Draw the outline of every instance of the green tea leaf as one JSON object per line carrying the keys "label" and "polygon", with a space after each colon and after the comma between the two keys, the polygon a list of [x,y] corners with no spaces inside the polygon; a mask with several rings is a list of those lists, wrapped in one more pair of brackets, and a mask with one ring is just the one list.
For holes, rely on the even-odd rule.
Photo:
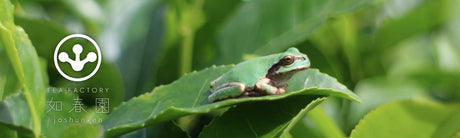
{"label": "green tea leaf", "polygon": [[[330,103],[337,99],[338,98],[333,98],[328,101],[310,111],[305,115],[301,117],[301,118],[293,127],[289,132],[290,136],[294,138],[298,137],[302,137],[309,136],[307,137],[330,138],[345,138],[346,134],[341,129],[338,125],[338,122],[333,114],[328,104],[332,104]],[[327,111],[330,113],[326,114],[326,112]],[[322,108],[325,107],[327,108]]]}
{"label": "green tea leaf", "polygon": [[[403,40],[420,33],[421,32],[428,31],[433,28],[445,22],[450,18],[450,14],[445,14],[445,9],[447,9],[448,4],[448,0],[432,0],[424,2],[401,18],[394,19],[389,21],[377,30],[376,34],[374,34],[372,42],[373,46],[374,44],[378,48],[374,48],[375,51],[381,51],[381,49],[388,49],[389,46],[396,46],[395,44]],[[431,20],[426,20],[428,18]]]}
{"label": "green tea leaf", "polygon": [[[106,98],[110,99],[109,109],[111,111],[122,103],[124,95],[124,88],[121,75],[119,71],[114,64],[108,62],[102,59],[101,65],[97,73],[89,79],[82,82],[74,82],[61,77],[60,78],[56,86],[59,86],[69,88],[103,88],[105,92],[101,93],[78,93],[78,95],[84,99]],[[93,106],[96,103],[92,103]]]}
{"label": "green tea leaf", "polygon": [[9,128],[3,125],[0,125],[0,137],[16,138],[18,137],[17,134],[17,132],[12,129]]}
{"label": "green tea leaf", "polygon": [[460,131],[460,110],[456,111],[458,112],[451,113],[453,114],[449,117],[444,121],[443,121],[432,135],[432,137],[459,137]]}
{"label": "green tea leaf", "polygon": [[[82,123],[81,120],[85,120],[84,116],[86,112],[79,112],[81,113],[73,112],[69,112],[74,106],[74,100],[77,96],[64,90],[63,92],[58,93],[57,90],[51,90],[54,89],[59,89],[51,87],[48,91],[46,97],[46,102],[45,112],[41,124],[42,128],[42,132],[46,137],[55,138],[62,137],[65,133],[71,126],[76,124],[81,125],[86,125],[86,123]],[[84,105],[83,108],[87,108]]]}
{"label": "green tea leaf", "polygon": [[355,88],[354,92],[358,94],[362,100],[362,103],[350,103],[347,128],[350,130],[358,123],[360,119],[364,117],[368,112],[376,108],[380,105],[396,100],[415,99],[420,96],[426,92],[411,80],[396,79],[382,78],[373,78],[369,79],[361,80]]}
{"label": "green tea leaf", "polygon": [[289,131],[289,135],[286,135],[286,138],[290,138],[303,137],[307,136],[311,138],[322,138],[322,136],[320,132],[314,128],[312,121],[308,119],[305,117],[304,117],[296,123]]}
{"label": "green tea leaf", "polygon": [[76,125],[70,125],[66,130],[65,128],[63,132],[67,132],[66,133],[62,133],[62,138],[73,138],[77,137],[96,138],[101,138],[103,133],[102,128],[102,127],[98,125],[83,124],[80,124]]}
{"label": "green tea leaf", "polygon": [[10,61],[14,69],[17,78],[22,87],[24,97],[27,103],[30,116],[23,114],[20,116],[31,117],[31,126],[29,125],[23,126],[23,127],[32,129],[36,137],[38,137],[41,131],[40,123],[42,115],[44,110],[45,100],[45,85],[43,81],[43,77],[45,77],[42,73],[38,56],[27,35],[22,28],[18,27],[14,24],[13,16],[14,8],[12,4],[7,0],[2,0],[0,3],[0,13],[2,13],[2,17],[0,17],[0,42],[6,51]]}
{"label": "green tea leaf", "polygon": [[138,97],[134,98],[123,104],[110,114],[102,123],[103,126],[106,131],[106,136],[116,136],[156,123],[173,119],[190,114],[197,113],[206,113],[214,109],[250,101],[257,101],[276,100],[295,95],[327,95],[343,97],[354,100],[359,101],[358,97],[345,88],[347,87],[340,84],[333,78],[321,73],[315,69],[311,69],[297,73],[289,82],[288,93],[280,95],[274,95],[259,97],[242,98],[225,100],[220,102],[213,103],[209,103],[207,98],[210,93],[209,88],[209,83],[216,78],[230,69],[233,66],[221,66],[206,69],[199,72],[194,72],[186,75],[173,83],[155,88],[152,93],[147,93]]}
{"label": "green tea leaf", "polygon": [[287,87],[287,91],[291,92],[298,91],[308,88],[311,88],[326,89],[330,91],[316,91],[310,92],[307,94],[316,95],[324,95],[344,98],[347,99],[359,102],[361,102],[360,98],[354,93],[351,91],[345,86],[339,82],[334,78],[326,74],[320,72],[318,69],[310,68],[310,69],[296,73],[289,81],[289,87]]}
{"label": "green tea leaf", "polygon": [[[66,36],[72,34],[61,26],[53,22],[47,20],[39,19],[35,19],[18,16],[15,16],[15,23],[23,28],[28,35],[39,56],[47,59],[48,64],[48,68],[52,68],[55,69],[55,65],[52,63],[54,62],[53,58],[55,49],[60,40]],[[54,80],[54,77],[49,78]]]}
{"label": "green tea leaf", "polygon": [[33,121],[30,113],[29,106],[25,97],[22,93],[17,93],[8,97],[4,100],[0,102],[0,126],[4,127],[8,127],[11,131],[7,133],[16,133],[16,135],[21,136],[30,137],[34,137],[34,133],[31,124]]}
{"label": "green tea leaf", "polygon": [[318,107],[314,109],[307,114],[310,119],[314,121],[318,129],[321,133],[323,137],[332,138],[345,138],[346,136],[333,120],[326,114],[322,108]]}
{"label": "green tea leaf", "polygon": [[285,129],[289,130],[291,125],[294,125],[298,120],[299,116],[303,116],[307,112],[326,99],[327,98],[319,98],[316,96],[303,95],[301,96],[295,96],[273,101],[267,101],[251,102],[240,104],[236,107],[231,109],[221,116],[214,119],[209,125],[204,128],[199,137],[205,138],[224,137],[276,137],[282,135]]}
{"label": "green tea leaf", "polygon": [[147,128],[147,137],[156,137],[160,138],[164,137],[173,138],[183,138],[190,137],[187,132],[186,132],[180,128],[177,124],[172,121],[168,122],[161,123],[148,127]]}
{"label": "green tea leaf", "polygon": [[8,58],[6,51],[4,49],[4,45],[3,47],[1,42],[0,44],[0,101],[4,100],[5,99],[12,94],[20,92],[21,87],[15,74],[12,66],[11,63]]}
{"label": "green tea leaf", "polygon": [[201,69],[206,67],[216,62],[218,58],[219,54],[217,51],[219,47],[216,47],[217,43],[217,35],[222,26],[225,22],[233,13],[239,6],[244,1],[235,0],[231,0],[217,1],[210,0],[206,1],[203,1],[203,7],[202,7],[205,18],[205,22],[202,27],[201,27],[196,31],[193,48],[193,68],[197,69]]}
{"label": "green tea leaf", "polygon": [[[459,130],[458,119],[459,121],[458,111],[460,111],[460,105],[447,105],[426,100],[427,101],[404,100],[390,103],[379,107],[365,116],[359,123],[352,132],[350,138],[386,137],[440,137],[433,134],[441,129],[445,129],[451,134],[442,134],[445,136],[452,137]],[[455,125],[447,125],[449,126],[453,126],[453,128],[446,128],[445,125],[449,123],[448,120],[458,120],[453,122]],[[455,119],[449,119],[453,117]]]}
{"label": "green tea leaf", "polygon": [[[162,81],[167,79],[156,79],[157,71],[164,69],[160,74],[169,77],[170,82],[175,79],[176,72],[172,72],[177,67],[168,66],[164,67],[166,63],[172,64],[177,63],[172,58],[176,56],[168,56],[165,63],[160,62],[160,58],[164,55],[178,54],[177,52],[167,53],[161,45],[164,38],[165,28],[163,17],[165,13],[166,6],[160,4],[158,0],[140,0],[135,3],[128,0],[120,0],[116,1],[108,1],[109,5],[106,16],[107,23],[102,29],[99,39],[99,43],[106,59],[111,62],[115,63],[123,79],[122,83],[124,91],[126,91],[124,100],[126,100],[150,90],[154,87],[157,81]],[[110,97],[115,99],[116,97]]]}

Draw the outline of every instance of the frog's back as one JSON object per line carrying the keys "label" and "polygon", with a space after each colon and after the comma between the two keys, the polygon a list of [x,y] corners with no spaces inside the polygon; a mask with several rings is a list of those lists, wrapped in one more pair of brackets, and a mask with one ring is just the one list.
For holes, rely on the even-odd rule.
{"label": "frog's back", "polygon": [[216,82],[217,83],[213,86],[217,86],[230,82],[238,82],[242,83],[246,86],[250,86],[255,85],[256,82],[261,78],[265,76],[271,66],[277,62],[277,61],[272,60],[279,56],[279,54],[275,54],[273,55],[272,55],[256,58],[242,62],[236,65],[228,72],[224,74],[220,80]]}

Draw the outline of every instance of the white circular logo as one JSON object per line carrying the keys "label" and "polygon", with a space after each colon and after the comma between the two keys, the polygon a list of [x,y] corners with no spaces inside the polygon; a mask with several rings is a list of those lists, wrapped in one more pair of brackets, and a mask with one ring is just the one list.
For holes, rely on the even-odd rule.
{"label": "white circular logo", "polygon": [[[67,36],[59,42],[55,50],[54,55],[54,63],[59,73],[64,77],[69,80],[74,81],[84,81],[92,77],[98,70],[100,66],[101,62],[101,58],[102,58],[99,46],[98,45],[93,39],[85,35],[81,34],[74,34]],[[94,47],[95,47],[97,53],[91,52],[87,53],[86,58],[84,59],[80,59],[80,56],[84,49],[83,49],[82,45],[78,44],[73,45],[72,50],[75,56],[74,60],[70,58],[68,53],[64,52],[62,52],[58,53],[61,46],[68,40],[74,38],[81,38],[90,41],[93,46]],[[76,72],[82,71],[86,63],[91,62],[95,62],[97,59],[97,64],[95,68],[89,75],[83,77],[77,78],[79,77],[72,77],[62,71],[61,67],[59,66],[58,62],[66,62],[70,64],[73,71],[78,71]]]}

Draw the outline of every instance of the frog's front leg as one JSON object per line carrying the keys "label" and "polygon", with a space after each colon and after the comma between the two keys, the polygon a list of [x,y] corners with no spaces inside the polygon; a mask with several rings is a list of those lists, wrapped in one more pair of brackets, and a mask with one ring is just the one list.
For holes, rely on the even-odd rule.
{"label": "frog's front leg", "polygon": [[255,88],[256,86],[255,90],[258,92],[262,92],[268,95],[273,95],[285,93],[285,87],[288,87],[286,86],[278,87],[274,86],[274,84],[270,79],[266,78],[262,78],[256,83]]}
{"label": "frog's front leg", "polygon": [[211,82],[210,83],[210,88],[213,88],[215,83],[216,83],[221,79],[222,79],[224,75],[222,75],[220,76]]}
{"label": "frog's front leg", "polygon": [[246,88],[244,84],[243,83],[235,82],[229,82],[231,83],[226,83],[221,85],[215,89],[214,88],[211,92],[211,94],[208,98],[209,102],[214,102],[227,99],[232,98],[240,97],[244,92]]}

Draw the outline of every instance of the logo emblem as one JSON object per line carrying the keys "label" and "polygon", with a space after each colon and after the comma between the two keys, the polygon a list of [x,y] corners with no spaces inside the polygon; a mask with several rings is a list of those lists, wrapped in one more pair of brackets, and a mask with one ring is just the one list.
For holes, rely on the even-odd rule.
{"label": "logo emblem", "polygon": [[[73,34],[68,36],[67,36],[59,42],[55,50],[54,55],[54,63],[59,73],[64,77],[69,80],[74,81],[84,81],[92,77],[98,70],[100,66],[101,62],[101,54],[100,49],[96,42],[91,38],[85,35],[81,34]],[[85,68],[85,64],[87,67],[89,63],[93,63],[95,62],[97,63],[94,69],[88,74],[84,76],[71,76],[70,74],[77,72],[82,72]],[[76,43],[78,44],[67,45],[70,43],[76,41],[72,39],[82,39],[90,42],[92,46],[88,45],[83,45]],[[67,63],[71,66],[71,70],[65,70],[64,72],[61,66],[64,66],[59,63]],[[71,47],[73,54],[69,54],[68,51],[62,51],[70,48],[63,48],[63,45]],[[96,51],[84,51],[92,48],[90,47],[94,47]],[[70,55],[74,55],[72,59]]]}

